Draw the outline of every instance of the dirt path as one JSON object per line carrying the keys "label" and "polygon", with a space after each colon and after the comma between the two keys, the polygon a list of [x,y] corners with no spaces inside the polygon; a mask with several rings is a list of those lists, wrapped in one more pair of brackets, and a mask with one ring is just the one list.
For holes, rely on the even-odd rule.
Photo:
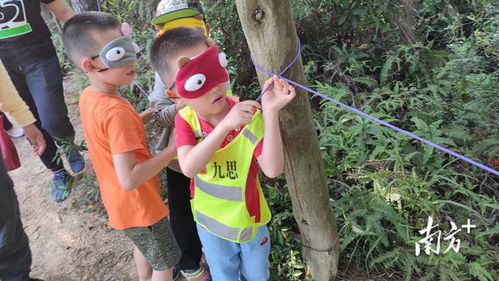
{"label": "dirt path", "polygon": [[[9,173],[13,179],[18,197],[25,230],[29,237],[33,257],[32,276],[49,281],[78,281],[83,280],[96,281],[119,280],[136,280],[135,268],[131,252],[131,243],[118,231],[114,231],[107,226],[106,219],[103,209],[88,204],[87,193],[92,190],[87,186],[94,184],[91,174],[92,169],[88,157],[88,153],[83,153],[87,163],[85,171],[76,181],[74,190],[66,201],[56,204],[51,199],[47,183],[51,178],[51,172],[45,169],[41,161],[31,152],[31,148],[24,138],[14,140],[22,163],[22,167]],[[71,121],[75,128],[77,144],[83,139],[77,104],[68,105]],[[91,206],[96,209],[90,210]]]}

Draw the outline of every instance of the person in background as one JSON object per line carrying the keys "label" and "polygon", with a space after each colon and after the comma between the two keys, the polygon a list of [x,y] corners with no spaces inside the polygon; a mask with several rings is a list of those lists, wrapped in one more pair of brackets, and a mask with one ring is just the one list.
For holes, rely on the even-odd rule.
{"label": "person in background", "polygon": [[[28,238],[23,228],[19,208],[19,203],[15,192],[13,183],[7,172],[4,162],[0,160],[0,280],[7,281],[34,281],[39,279],[30,278],[31,264],[32,261]],[[44,151],[46,146],[45,139],[42,133],[35,125],[35,119],[24,101],[20,98],[11,81],[0,59],[0,112],[4,112],[9,119],[17,126],[24,129],[24,133],[31,144],[35,153],[40,156]]]}
{"label": "person in background", "polygon": [[84,170],[84,161],[81,155],[74,147],[74,129],[68,117],[68,111],[64,100],[61,70],[49,30],[41,15],[41,3],[56,15],[58,19],[65,22],[75,14],[64,0],[0,0],[0,13],[1,17],[0,30],[0,58],[3,62],[11,79],[21,98],[25,101],[37,120],[35,124],[43,133],[47,144],[46,150],[40,157],[45,166],[53,172],[53,177],[50,183],[52,190],[52,197],[55,202],[60,202],[66,199],[71,184],[72,178],[57,157],[57,145],[68,144],[70,148],[66,153],[66,157],[73,172],[78,173]]}

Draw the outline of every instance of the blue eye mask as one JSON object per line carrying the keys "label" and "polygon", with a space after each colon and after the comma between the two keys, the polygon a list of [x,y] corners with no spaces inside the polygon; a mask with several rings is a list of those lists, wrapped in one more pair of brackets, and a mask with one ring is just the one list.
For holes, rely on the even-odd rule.
{"label": "blue eye mask", "polygon": [[140,50],[137,44],[133,42],[129,36],[122,36],[106,44],[100,52],[99,56],[103,63],[109,68],[116,68],[121,67],[129,63],[137,60],[137,54]]}

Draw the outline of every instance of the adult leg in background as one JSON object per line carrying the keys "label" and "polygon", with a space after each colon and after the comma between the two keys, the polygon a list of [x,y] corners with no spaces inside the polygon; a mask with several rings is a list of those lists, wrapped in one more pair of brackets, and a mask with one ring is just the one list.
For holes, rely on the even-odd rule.
{"label": "adult leg in background", "polygon": [[50,185],[52,189],[52,199],[56,202],[60,202],[66,199],[69,194],[68,189],[71,184],[72,178],[66,171],[60,159],[57,159],[57,146],[55,141],[49,132],[45,129],[40,116],[38,106],[31,92],[33,85],[29,86],[26,79],[27,73],[36,63],[31,64],[27,66],[18,64],[14,62],[3,61],[5,66],[13,83],[21,97],[26,103],[36,119],[35,125],[40,129],[43,134],[46,141],[46,148],[44,152],[40,157],[45,166],[54,173],[53,178],[50,182]]}
{"label": "adult leg in background", "polygon": [[47,146],[44,152],[40,157],[44,165],[50,170],[55,171],[62,169],[63,167],[62,163],[58,163],[54,159],[56,155],[57,151],[57,147],[54,140],[51,136],[47,131],[43,129],[35,102],[32,97],[30,91],[26,82],[24,74],[21,66],[4,61],[4,64],[15,87],[19,94],[26,103],[33,114],[36,120],[37,120],[35,124],[42,132],[46,141]]}
{"label": "adult leg in background", "polygon": [[41,122],[43,128],[53,137],[57,144],[61,145],[65,143],[70,145],[64,152],[70,165],[72,171],[79,174],[84,168],[84,161],[82,157],[72,144],[74,143],[74,129],[69,119],[67,107],[64,100],[64,94],[62,80],[62,75],[57,57],[53,56],[27,65],[25,67],[26,82],[32,97],[36,105]]}
{"label": "adult leg in background", "polygon": [[75,132],[73,127],[69,120],[67,107],[65,103],[64,98],[62,79],[62,75],[57,57],[53,57],[41,59],[37,62],[26,65],[24,71],[27,86],[35,104],[41,121],[42,126],[57,142],[57,139],[63,139],[69,142],[73,142]]}

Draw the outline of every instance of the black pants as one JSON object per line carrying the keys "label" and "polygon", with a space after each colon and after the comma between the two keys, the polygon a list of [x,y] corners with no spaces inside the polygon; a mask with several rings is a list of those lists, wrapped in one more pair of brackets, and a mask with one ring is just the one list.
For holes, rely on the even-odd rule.
{"label": "black pants", "polygon": [[29,280],[29,276],[31,265],[31,254],[27,236],[23,229],[19,209],[17,197],[14,190],[12,181],[8,175],[2,160],[0,160],[0,280],[7,281],[25,281]]}
{"label": "black pants", "polygon": [[61,69],[56,55],[49,58],[41,58],[29,63],[21,63],[8,60],[4,60],[3,62],[15,87],[37,120],[35,124],[42,132],[45,138],[47,145],[46,150],[40,157],[45,166],[50,169],[55,170],[62,168],[62,164],[54,160],[57,150],[57,146],[54,138],[63,139],[72,142],[74,137],[74,129],[68,117],[68,111],[64,100]]}
{"label": "black pants", "polygon": [[179,173],[167,168],[168,194],[168,203],[170,211],[170,222],[173,233],[182,253],[182,257],[176,268],[181,270],[198,269],[202,253],[202,247],[199,239],[195,222],[194,222],[190,204],[190,192],[189,188],[190,184],[190,179]]}

